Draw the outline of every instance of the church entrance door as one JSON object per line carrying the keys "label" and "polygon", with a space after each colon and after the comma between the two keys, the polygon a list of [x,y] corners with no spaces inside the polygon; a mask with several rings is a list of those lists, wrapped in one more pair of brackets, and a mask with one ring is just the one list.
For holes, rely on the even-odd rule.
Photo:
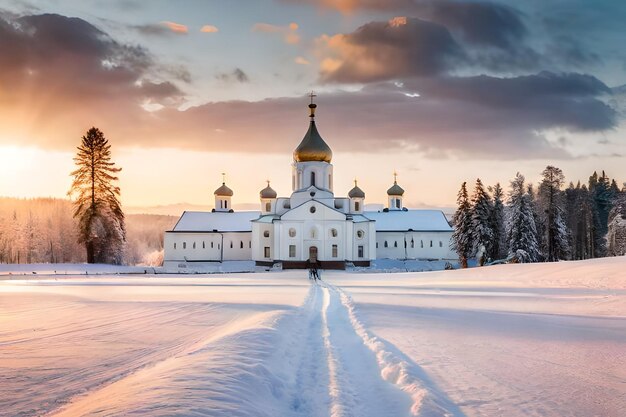
{"label": "church entrance door", "polygon": [[311,262],[315,262],[317,261],[318,253],[318,248],[315,246],[311,246],[309,249],[309,259]]}

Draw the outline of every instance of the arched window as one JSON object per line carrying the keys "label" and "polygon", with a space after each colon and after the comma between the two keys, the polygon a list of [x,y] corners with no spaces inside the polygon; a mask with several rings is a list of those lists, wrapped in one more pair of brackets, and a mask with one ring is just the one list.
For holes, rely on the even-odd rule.
{"label": "arched window", "polygon": [[177,247],[176,243],[174,243],[174,249],[178,248]]}
{"label": "arched window", "polygon": [[331,237],[337,237],[338,234],[337,229],[333,228],[330,231]]}
{"label": "arched window", "polygon": [[423,240],[420,240],[420,247],[423,248],[424,247]]}
{"label": "arched window", "polygon": [[310,230],[310,238],[312,239],[316,239],[317,237],[317,229],[316,227],[312,227]]}
{"label": "arched window", "polygon": [[265,210],[266,212],[270,212],[271,210],[271,202],[266,202],[265,206]]}
{"label": "arched window", "polygon": [[360,209],[360,202],[356,201],[355,204],[355,211],[359,211]]}
{"label": "arched window", "polygon": [[265,230],[263,234],[263,235],[265,238],[269,238],[270,236],[270,232],[267,230]]}
{"label": "arched window", "polygon": [[196,249],[196,242],[193,242],[192,248],[195,249]]}
{"label": "arched window", "polygon": [[394,247],[397,248],[398,246],[397,241],[394,241]]}
{"label": "arched window", "polygon": [[433,242],[434,241],[430,240],[430,247],[433,247]]}
{"label": "arched window", "polygon": [[413,248],[414,248],[414,242],[413,237],[411,240],[410,247]]}
{"label": "arched window", "polygon": [[230,244],[230,248],[233,248],[233,243],[231,240]]}
{"label": "arched window", "polygon": [[396,208],[400,208],[400,199],[397,199],[395,200],[396,204]]}
{"label": "arched window", "polygon": [[205,241],[203,241],[202,244],[202,248],[205,249]]}
{"label": "arched window", "polygon": [[244,245],[243,241],[240,241],[240,249],[243,249]]}
{"label": "arched window", "polygon": [[249,241],[249,249],[251,249],[251,241]]}
{"label": "arched window", "polygon": [[183,249],[186,249],[186,242],[183,242]]}
{"label": "arched window", "polygon": [[226,199],[224,202],[224,208],[227,209],[228,207],[228,202]]}
{"label": "arched window", "polygon": [[387,248],[388,246],[388,242],[386,241],[384,241],[384,247]]}
{"label": "arched window", "polygon": [[313,170],[311,173],[311,185],[314,186],[316,185],[316,178],[315,173]]}
{"label": "arched window", "polygon": [[443,242],[441,241],[439,241],[439,247],[443,247]]}
{"label": "arched window", "polygon": [[223,202],[224,201],[220,200],[220,208],[223,208]]}
{"label": "arched window", "polygon": [[211,248],[214,248],[214,242],[211,242]]}
{"label": "arched window", "polygon": [[379,245],[378,241],[377,243],[376,241],[376,247],[378,250]]}
{"label": "arched window", "polygon": [[294,228],[290,228],[288,232],[290,238],[291,236],[292,238],[296,236],[296,229]]}

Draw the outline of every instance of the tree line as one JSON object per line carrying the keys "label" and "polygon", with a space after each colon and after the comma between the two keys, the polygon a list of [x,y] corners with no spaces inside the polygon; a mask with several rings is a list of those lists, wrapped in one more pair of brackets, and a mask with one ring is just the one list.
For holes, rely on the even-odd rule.
{"label": "tree line", "polygon": [[450,247],[458,253],[461,266],[467,268],[469,259],[475,258],[480,266],[490,262],[552,262],[560,260],[579,260],[606,256],[616,252],[615,248],[608,247],[606,238],[611,210],[620,206],[626,199],[626,185],[620,189],[615,180],[608,177],[603,170],[600,176],[596,171],[590,176],[587,184],[571,183],[563,190],[565,178],[561,169],[548,165],[542,173],[542,178],[537,188],[532,184],[527,184],[524,176],[519,173],[512,179],[506,197],[499,183],[492,187],[485,187],[481,180],[477,179],[471,197],[468,192],[466,181],[462,184],[457,197],[457,210],[452,220],[454,229]]}

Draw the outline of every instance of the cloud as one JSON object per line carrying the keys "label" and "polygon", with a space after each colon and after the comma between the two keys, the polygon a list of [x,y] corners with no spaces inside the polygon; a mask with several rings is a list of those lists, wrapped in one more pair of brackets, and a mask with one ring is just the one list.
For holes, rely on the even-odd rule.
{"label": "cloud", "polygon": [[243,70],[239,68],[235,68],[232,72],[228,73],[220,73],[215,76],[218,79],[225,82],[231,82],[235,81],[240,83],[244,83],[249,82],[249,78],[247,74]]}
{"label": "cloud", "polygon": [[386,22],[369,22],[350,34],[340,34],[332,36],[323,36],[317,40],[318,53],[323,57],[321,67],[321,79],[326,82],[363,83],[412,76],[431,76],[447,72],[466,59],[463,50],[444,26],[415,18],[397,17]]}
{"label": "cloud", "polygon": [[295,63],[301,65],[310,65],[310,61],[309,61],[305,58],[301,56],[299,56],[294,59],[294,61]]}
{"label": "cloud", "polygon": [[160,23],[168,28],[171,31],[175,33],[182,34],[187,34],[188,32],[188,28],[186,25],[173,22],[169,21],[164,21]]}
{"label": "cloud", "polygon": [[298,24],[293,22],[288,25],[284,26],[279,26],[266,23],[257,23],[252,26],[252,31],[257,32],[274,34],[278,34],[282,35],[283,41],[289,44],[296,44],[300,42],[300,37],[297,31],[299,28]]}
{"label": "cloud", "polygon": [[169,35],[173,33],[169,28],[162,24],[149,23],[151,24],[136,25],[132,25],[131,28],[136,30],[140,33],[144,35],[153,36],[164,36]]}
{"label": "cloud", "polygon": [[129,117],[136,117],[142,103],[150,101],[166,106],[181,102],[183,94],[174,83],[162,80],[161,72],[165,71],[144,48],[119,43],[91,24],[81,19],[52,14],[28,15],[20,17],[5,15],[0,16],[0,137],[11,137],[34,136],[47,143],[46,134],[56,138],[54,131],[67,133],[67,128],[75,126],[80,130],[85,125],[107,118],[112,124],[114,119],[124,124]]}
{"label": "cloud", "polygon": [[201,27],[200,31],[204,33],[216,33],[220,30],[215,26],[211,25],[205,25]]}
{"label": "cloud", "polygon": [[[549,141],[547,132],[558,130],[562,136],[611,130],[617,126],[617,114],[602,99],[611,92],[604,84],[592,76],[577,74],[541,73],[527,76],[504,78],[484,76],[413,79],[400,86],[387,82],[371,84],[358,91],[339,91],[318,96],[318,128],[333,150],[344,152],[382,152],[397,151],[419,153],[430,156],[484,159],[530,159],[539,158],[566,159],[572,157],[562,144]],[[116,137],[132,139],[133,146],[173,146],[188,149],[234,152],[290,153],[299,142],[307,127],[307,97],[291,98],[270,98],[257,102],[236,101],[209,103],[181,111],[170,108],[159,111],[157,118],[146,123],[118,127],[114,131]]]}

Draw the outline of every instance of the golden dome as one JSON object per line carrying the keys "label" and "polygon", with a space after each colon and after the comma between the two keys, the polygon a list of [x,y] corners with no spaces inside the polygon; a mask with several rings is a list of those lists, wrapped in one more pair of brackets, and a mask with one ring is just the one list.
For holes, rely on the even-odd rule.
{"label": "golden dome", "polygon": [[332,152],[330,148],[322,138],[317,130],[314,118],[315,104],[311,103],[309,106],[311,112],[310,115],[311,121],[307,132],[301,142],[295,150],[293,154],[294,160],[297,162],[314,161],[321,161],[330,163],[332,158]]}
{"label": "golden dome", "polygon": [[274,190],[270,187],[270,183],[271,182],[267,181],[267,187],[261,190],[260,193],[260,198],[263,199],[273,199],[277,198],[277,194],[275,190]]}

